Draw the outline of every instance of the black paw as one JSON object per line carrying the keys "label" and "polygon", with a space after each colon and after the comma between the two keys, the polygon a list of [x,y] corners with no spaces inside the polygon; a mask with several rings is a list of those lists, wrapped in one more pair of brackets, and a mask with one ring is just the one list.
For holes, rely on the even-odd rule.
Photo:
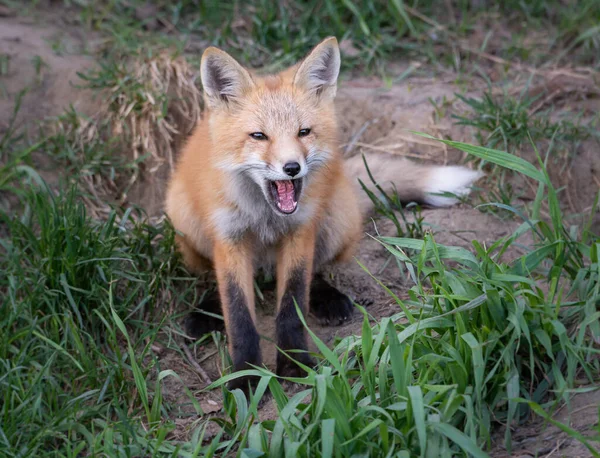
{"label": "black paw", "polygon": [[[250,402],[251,398],[250,394],[256,394],[256,389],[261,378],[256,376],[252,376],[248,377],[242,377],[238,379],[232,380],[226,384],[227,391],[232,391],[236,389],[240,389],[244,394],[248,402]],[[264,392],[262,396],[258,401],[257,408],[260,409],[266,406],[268,402],[272,397],[271,391],[267,388]]]}
{"label": "black paw", "polygon": [[329,284],[321,277],[316,276],[311,285],[310,298],[310,313],[314,315],[322,324],[329,325],[340,325],[349,319],[354,311],[354,307],[350,298]]}
{"label": "black paw", "polygon": [[247,397],[251,391],[255,391],[259,381],[260,381],[260,377],[256,376],[244,376],[231,380],[226,384],[226,388],[230,391],[237,389],[239,389],[243,391]]}
{"label": "black paw", "polygon": [[[251,344],[244,348],[251,351],[254,346],[254,352],[252,351],[243,355],[238,352],[238,356],[244,357],[248,360],[253,362],[251,363],[239,361],[237,363],[232,371],[232,375],[239,371],[256,369],[252,366],[262,367],[261,357],[259,352],[260,350],[258,346],[258,336],[257,334],[256,345]],[[250,392],[255,390],[261,378],[261,376],[251,375],[249,376],[245,376],[230,380],[226,385],[227,389],[231,391],[235,389],[240,389],[248,396]]]}
{"label": "black paw", "polygon": [[186,334],[194,339],[200,338],[206,334],[215,331],[224,331],[224,323],[223,319],[212,315],[217,315],[221,316],[222,310],[218,293],[214,292],[209,292],[204,297],[197,310],[191,313],[185,318],[184,327]]}
{"label": "black paw", "polygon": [[367,297],[367,298],[364,297],[357,300],[356,299],[356,303],[364,307],[369,307],[373,305],[374,304],[374,300],[370,298]]}
{"label": "black paw", "polygon": [[290,359],[280,352],[277,353],[276,370],[276,375],[283,377],[288,377],[301,378],[307,375],[306,371],[295,362],[297,361],[306,366],[311,368],[315,366],[315,361],[306,353],[288,352],[288,355],[296,361]]}

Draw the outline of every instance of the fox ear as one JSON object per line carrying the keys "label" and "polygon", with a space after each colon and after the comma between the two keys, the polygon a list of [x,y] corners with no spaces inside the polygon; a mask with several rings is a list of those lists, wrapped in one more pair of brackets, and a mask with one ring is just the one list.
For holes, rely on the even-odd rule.
{"label": "fox ear", "polygon": [[254,83],[248,71],[241,66],[237,61],[224,51],[214,47],[209,47],[204,51],[201,62],[201,78],[206,97],[207,104],[211,107],[217,107],[240,98],[248,90],[252,87]]}
{"label": "fox ear", "polygon": [[302,62],[298,68],[294,77],[294,84],[314,93],[318,96],[332,98],[335,96],[337,79],[339,74],[341,61],[338,43],[336,37],[329,37],[316,46]]}

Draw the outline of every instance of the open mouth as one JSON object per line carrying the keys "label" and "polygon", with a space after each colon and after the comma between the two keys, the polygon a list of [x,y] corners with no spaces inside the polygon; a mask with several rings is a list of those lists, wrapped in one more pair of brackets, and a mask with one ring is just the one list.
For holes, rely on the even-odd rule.
{"label": "open mouth", "polygon": [[289,180],[269,181],[268,184],[273,202],[279,211],[284,214],[291,214],[296,210],[302,186],[302,179],[297,179],[295,180]]}

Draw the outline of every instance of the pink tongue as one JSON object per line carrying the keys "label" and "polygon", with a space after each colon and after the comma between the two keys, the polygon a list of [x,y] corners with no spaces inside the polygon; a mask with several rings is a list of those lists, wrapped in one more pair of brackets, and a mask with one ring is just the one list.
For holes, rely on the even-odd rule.
{"label": "pink tongue", "polygon": [[281,210],[285,212],[290,212],[294,210],[297,204],[294,200],[294,187],[291,181],[288,180],[284,181],[274,181],[277,188],[278,198],[278,205]]}

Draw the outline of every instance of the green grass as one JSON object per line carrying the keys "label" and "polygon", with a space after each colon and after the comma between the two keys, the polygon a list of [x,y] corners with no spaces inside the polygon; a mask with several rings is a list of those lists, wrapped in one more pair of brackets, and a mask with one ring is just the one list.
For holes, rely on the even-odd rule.
{"label": "green grass", "polygon": [[57,118],[46,120],[48,134],[44,146],[44,152],[54,159],[57,163],[61,164],[66,172],[73,177],[101,177],[106,180],[113,180],[119,175],[135,167],[135,163],[122,155],[122,138],[111,137],[110,126],[105,122],[98,123],[77,113],[74,109],[70,108]]}
{"label": "green grass", "polygon": [[[558,402],[567,401],[582,383],[598,386],[599,360],[588,335],[600,336],[597,306],[600,295],[600,273],[598,261],[598,238],[585,230],[577,232],[563,226],[556,194],[543,171],[505,153],[453,142],[454,146],[516,171],[523,171],[540,180],[535,209],[547,198],[552,210],[551,221],[543,221],[533,212],[516,232],[485,247],[474,241],[472,251],[437,244],[430,234],[422,240],[380,236],[379,241],[409,270],[413,283],[408,300],[394,299],[403,311],[371,327],[365,309],[362,336],[348,337],[331,350],[308,329],[319,350],[322,365],[299,382],[307,388],[288,399],[273,374],[263,371],[246,372],[264,376],[257,393],[269,387],[278,406],[279,419],[256,424],[255,398],[248,409],[235,391],[228,400],[238,409],[223,426],[234,438],[224,444],[242,447],[244,456],[404,456],[484,456],[496,423],[515,425],[534,413],[543,415]],[[530,230],[535,235],[536,247],[510,263],[502,262],[502,255]],[[570,429],[570,435],[584,443],[594,456],[600,456],[587,439]],[[511,450],[511,428],[506,428],[505,446]],[[219,386],[234,375],[213,384]],[[417,253],[409,258],[407,251]]]}
{"label": "green grass", "polygon": [[[120,216],[113,212],[106,221],[91,221],[75,190],[71,190],[56,196],[48,189],[33,186],[23,193],[22,202],[24,209],[20,217],[1,216],[9,236],[2,239],[0,250],[0,264],[3,274],[0,284],[2,295],[0,310],[0,386],[1,398],[0,455],[5,456],[79,456],[80,452],[100,454],[119,448],[130,456],[140,456],[156,449],[174,425],[166,418],[169,407],[161,402],[159,381],[150,386],[149,374],[160,371],[160,363],[150,350],[165,319],[165,298],[171,295],[183,303],[194,299],[193,280],[177,274],[177,258],[173,256],[173,231],[168,225],[154,226],[136,220],[132,211]],[[176,374],[160,372],[157,379]]]}
{"label": "green grass", "polygon": [[481,192],[477,197],[480,203],[476,208],[485,213],[497,215],[502,219],[509,218],[518,218],[517,210],[520,210],[521,205],[514,201],[520,196],[515,191],[509,181],[504,184],[504,175],[500,179],[500,184],[494,188],[490,189],[484,196]]}
{"label": "green grass", "polygon": [[[532,2],[513,0],[507,2],[454,0],[448,3],[429,0],[362,0],[355,2],[344,0],[316,0],[282,3],[265,0],[253,0],[249,2],[227,2],[186,0],[147,2],[143,0],[107,0],[100,2],[63,0],[63,4],[77,14],[82,24],[93,30],[98,30],[112,38],[103,49],[107,56],[129,50],[156,46],[184,48],[208,43],[227,47],[235,56],[251,66],[277,68],[293,63],[304,55],[308,49],[327,35],[334,35],[351,43],[354,51],[345,55],[344,64],[348,69],[358,67],[386,74],[387,59],[400,56],[419,56],[428,60],[454,66],[457,55],[456,38],[469,39],[482,18],[490,17],[507,24],[530,27],[551,32],[546,49],[535,51],[533,58],[541,53],[549,59],[559,57],[559,61],[570,54],[577,56],[578,64],[597,66],[596,54],[599,48],[600,32],[597,26],[600,15],[600,8],[595,0],[585,0],[575,9],[558,0],[536,0]],[[322,24],[328,24],[325,33]],[[530,55],[524,50],[527,61]]]}
{"label": "green grass", "polygon": [[[352,456],[484,456],[497,423],[516,425],[535,412],[550,411],[557,402],[568,401],[581,383],[597,385],[598,358],[588,336],[600,336],[597,306],[600,290],[597,235],[564,227],[555,192],[543,171],[509,154],[454,142],[448,144],[538,180],[540,189],[532,210],[518,231],[484,248],[474,240],[472,251],[437,244],[430,233],[422,239],[383,236],[378,239],[408,272],[412,282],[408,300],[395,299],[402,312],[371,325],[365,310],[362,335],[346,338],[330,350],[311,333],[319,350],[320,366],[298,382],[302,389],[288,399],[275,375],[259,369],[263,379],[249,401],[240,391],[224,392],[224,417],[217,420],[224,432],[203,445],[204,423],[199,423],[189,443],[168,439],[177,407],[162,399],[162,380],[178,374],[163,369],[151,346],[166,328],[164,298],[174,295],[178,304],[190,307],[196,299],[192,281],[181,273],[173,253],[173,230],[167,225],[155,227],[127,214],[112,213],[105,222],[89,219],[75,189],[57,194],[35,184],[23,187],[20,215],[2,215],[8,235],[1,240],[0,263],[3,272],[0,343],[2,418],[0,449],[7,456],[77,456],[81,453],[97,456],[207,456],[234,453],[244,456]],[[532,231],[537,246],[511,263],[504,262],[501,257],[524,233]],[[257,422],[259,401],[268,389],[274,397],[279,414],[278,420]],[[537,213],[542,200],[550,202],[551,221],[542,220]],[[241,374],[231,374],[214,383],[212,389]],[[505,444],[510,449],[511,433],[506,429]]]}
{"label": "green grass", "polygon": [[0,75],[7,75],[9,71],[10,67],[10,55],[6,54],[1,54],[0,57]]}
{"label": "green grass", "polygon": [[552,139],[556,142],[565,144],[574,140],[585,140],[590,135],[583,126],[576,125],[571,121],[552,122],[549,118],[550,113],[546,112],[532,114],[532,109],[540,97],[532,98],[523,95],[518,98],[507,96],[495,97],[489,92],[485,92],[481,99],[456,94],[457,98],[467,105],[470,112],[464,116],[453,115],[457,125],[474,127],[476,140],[482,145],[491,148],[500,148],[514,154],[528,144],[530,136],[535,141]]}
{"label": "green grass", "polygon": [[[452,114],[456,125],[469,127],[475,140],[479,145],[493,149],[498,148],[521,157],[535,158],[535,152],[531,145],[533,141],[546,149],[547,163],[555,171],[560,170],[561,174],[568,170],[570,161],[575,157],[582,142],[598,136],[597,118],[570,112],[561,112],[556,116],[551,109],[541,110],[538,104],[545,93],[535,98],[529,97],[524,89],[520,96],[514,97],[509,95],[493,96],[490,90],[483,93],[481,98],[469,97],[456,94],[457,99],[466,105],[467,110],[463,115]],[[505,208],[517,205],[515,201],[527,192],[513,187],[514,180],[512,171],[487,162],[484,157],[471,157],[477,167],[485,169],[487,173],[486,191],[479,194],[480,204],[479,209],[485,212],[506,216],[512,211]]]}
{"label": "green grass", "polygon": [[559,57],[560,60],[574,60],[579,63],[595,66],[597,69],[598,63],[594,57],[600,50],[600,5],[596,2],[592,0],[585,0],[569,13],[557,18],[557,26],[559,33],[558,41]]}

